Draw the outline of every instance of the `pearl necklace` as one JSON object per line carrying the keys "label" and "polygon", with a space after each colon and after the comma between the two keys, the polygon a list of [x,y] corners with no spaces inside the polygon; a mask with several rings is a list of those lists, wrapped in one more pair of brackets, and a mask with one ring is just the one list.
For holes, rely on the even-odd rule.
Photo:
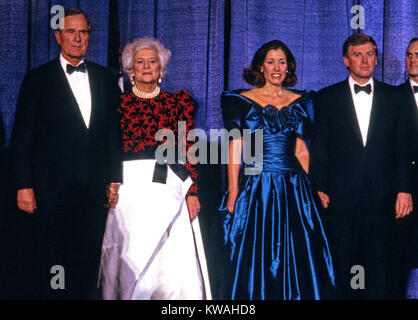
{"label": "pearl necklace", "polygon": [[158,85],[153,92],[149,93],[148,93],[141,91],[134,86],[132,88],[132,92],[137,96],[140,98],[149,99],[156,97],[160,92],[160,88]]}

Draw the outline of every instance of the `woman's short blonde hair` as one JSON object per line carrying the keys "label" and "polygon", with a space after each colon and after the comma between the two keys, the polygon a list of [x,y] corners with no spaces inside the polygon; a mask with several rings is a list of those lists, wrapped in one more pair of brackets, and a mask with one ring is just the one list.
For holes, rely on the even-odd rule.
{"label": "woman's short blonde hair", "polygon": [[165,76],[167,71],[168,65],[171,55],[171,51],[166,48],[162,45],[160,41],[155,38],[151,37],[141,37],[143,38],[138,38],[127,44],[124,48],[122,54],[122,58],[123,70],[131,77],[130,71],[133,65],[133,60],[136,53],[144,49],[152,49],[157,53],[161,67],[162,77],[163,79]]}

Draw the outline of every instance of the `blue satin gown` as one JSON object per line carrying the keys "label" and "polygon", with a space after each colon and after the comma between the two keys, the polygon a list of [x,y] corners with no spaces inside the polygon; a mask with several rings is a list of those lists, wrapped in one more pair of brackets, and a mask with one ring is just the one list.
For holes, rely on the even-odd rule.
{"label": "blue satin gown", "polygon": [[[224,91],[222,98],[222,110],[226,129],[249,129],[253,134],[256,129],[263,129],[262,169],[260,174],[241,176],[240,189],[233,215],[227,211],[228,191],[223,197],[220,209],[223,220],[223,239],[226,250],[227,264],[225,272],[223,299],[285,299],[315,299],[332,298],[334,286],[334,272],[328,242],[320,216],[318,204],[307,176],[295,156],[296,137],[300,135],[307,139],[313,124],[313,107],[312,94],[306,91],[297,92],[302,96],[280,110],[270,104],[264,107],[245,97],[238,91]],[[251,172],[258,165],[244,164]]]}

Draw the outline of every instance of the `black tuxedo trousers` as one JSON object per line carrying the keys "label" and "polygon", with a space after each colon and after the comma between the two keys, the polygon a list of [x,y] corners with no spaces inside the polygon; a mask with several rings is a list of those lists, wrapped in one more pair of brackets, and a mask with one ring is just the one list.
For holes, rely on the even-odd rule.
{"label": "black tuxedo trousers", "polygon": [[[107,212],[102,201],[92,201],[93,197],[88,185],[80,184],[72,190],[72,199],[71,203],[57,205],[53,203],[45,203],[40,205],[34,217],[37,233],[35,238],[37,251],[39,274],[38,280],[40,281],[37,286],[40,290],[40,296],[44,299],[93,299],[98,298],[94,289],[97,282],[97,272],[99,266],[101,247]],[[54,266],[63,267],[65,288],[53,288],[51,282],[56,274]]]}

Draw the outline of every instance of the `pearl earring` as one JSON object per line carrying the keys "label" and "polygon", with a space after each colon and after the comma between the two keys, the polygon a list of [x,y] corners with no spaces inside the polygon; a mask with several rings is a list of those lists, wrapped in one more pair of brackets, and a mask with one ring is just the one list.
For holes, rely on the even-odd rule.
{"label": "pearl earring", "polygon": [[158,84],[161,84],[162,82],[162,73],[160,73],[160,76],[158,80]]}

